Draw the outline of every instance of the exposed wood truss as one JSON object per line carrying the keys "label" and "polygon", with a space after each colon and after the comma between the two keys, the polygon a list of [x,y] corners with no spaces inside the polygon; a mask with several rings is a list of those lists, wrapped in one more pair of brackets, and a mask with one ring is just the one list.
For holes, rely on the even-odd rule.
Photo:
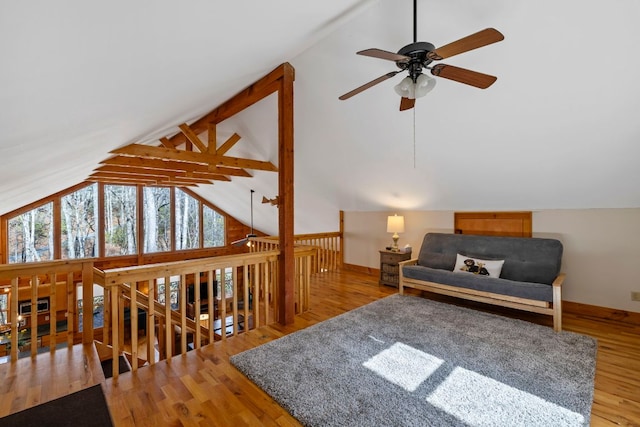
{"label": "exposed wood truss", "polygon": [[[115,156],[102,161],[102,166],[98,167],[89,178],[90,181],[130,184],[173,186],[186,186],[209,185],[216,181],[230,181],[232,177],[249,177],[253,176],[248,170],[257,170],[277,172],[278,168],[273,163],[266,161],[228,156],[227,152],[239,142],[241,138],[236,132],[218,147],[217,143],[216,124],[223,120],[216,121],[210,114],[190,125],[184,123],[178,126],[180,132],[173,136],[160,138],[160,146],[133,144],[111,151]],[[206,142],[199,137],[201,133],[206,133]],[[205,124],[202,119],[211,120]]]}
{"label": "exposed wood truss", "polygon": [[[294,132],[293,128],[294,108],[293,104],[295,71],[290,64],[284,63],[259,80],[193,123],[178,125],[179,131],[174,135],[160,138],[158,146],[131,144],[111,152],[114,156],[104,160],[88,180],[95,181],[148,185],[191,186],[229,180],[233,177],[251,177],[250,170],[278,172],[278,194],[277,198],[279,231],[278,286],[276,291],[278,303],[276,315],[279,323],[288,324],[293,323],[295,310],[295,294],[294,283],[295,273],[293,237],[294,225]],[[236,132],[218,146],[216,130],[218,124],[274,93],[278,95],[278,167],[268,161],[230,156],[226,155],[242,138]],[[206,133],[206,142],[200,138]]]}

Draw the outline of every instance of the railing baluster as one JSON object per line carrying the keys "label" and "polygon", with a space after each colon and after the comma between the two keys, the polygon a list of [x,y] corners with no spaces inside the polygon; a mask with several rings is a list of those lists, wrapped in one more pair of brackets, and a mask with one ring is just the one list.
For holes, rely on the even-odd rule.
{"label": "railing baluster", "polygon": [[55,272],[51,272],[48,276],[50,279],[50,289],[49,293],[50,297],[49,308],[49,348],[51,353],[54,353],[56,349],[57,339],[57,303],[56,288],[57,276]]}
{"label": "railing baluster", "polygon": [[220,330],[221,340],[226,340],[226,286],[225,268],[219,269],[220,273],[220,281],[221,291],[219,307],[219,312]]}
{"label": "railing baluster", "polygon": [[148,291],[148,296],[149,302],[147,312],[146,332],[147,336],[147,360],[150,365],[155,364],[155,311],[156,279],[149,280]]}
{"label": "railing baluster", "polygon": [[182,354],[186,352],[187,341],[186,320],[186,274],[182,274],[180,277],[180,283],[179,287],[180,291],[180,298],[179,296],[180,308],[181,322],[180,326],[181,330],[180,332],[181,336],[181,346],[180,353]]}
{"label": "railing baluster", "polygon": [[214,300],[214,292],[213,283],[215,275],[215,270],[209,270],[208,273],[207,289],[208,301],[208,333],[209,343],[214,343],[214,333],[215,309],[215,305],[217,301]]}
{"label": "railing baluster", "polygon": [[[69,347],[73,346],[74,342],[74,336],[77,329],[77,308],[75,287],[73,279],[73,273],[69,272],[66,278],[67,307],[67,341]],[[106,315],[105,317],[105,324],[106,322]]]}
{"label": "railing baluster", "polygon": [[110,286],[109,289],[111,304],[112,344],[112,376],[115,381],[118,377],[119,373],[119,357],[120,335],[120,323],[121,311],[119,308],[119,288],[115,286]]}
{"label": "railing baluster", "polygon": [[[194,348],[196,349],[200,348],[201,338],[200,320],[201,308],[200,282],[200,272],[195,272],[194,275],[194,321],[196,322],[196,326],[194,340]],[[186,352],[183,350],[183,354]]]}
{"label": "railing baluster", "polygon": [[249,280],[253,278],[253,274],[250,273],[250,268],[246,262],[244,262],[243,267],[243,306],[244,310],[243,314],[244,318],[244,331],[248,330],[249,319],[250,291],[250,285]]}
{"label": "railing baluster", "polygon": [[38,314],[38,309],[37,305],[38,293],[39,280],[37,275],[33,275],[31,279],[31,308],[29,321],[30,325],[30,349],[31,357],[35,357],[37,354],[37,336]]}
{"label": "railing baluster", "polygon": [[138,322],[137,292],[138,282],[132,282],[129,289],[130,295],[129,297],[130,301],[130,311],[131,345],[132,367],[133,371],[137,370],[138,365],[137,361],[138,349],[138,329],[139,331]]}
{"label": "railing baluster", "polygon": [[19,277],[15,277],[11,279],[11,295],[13,296],[10,303],[11,307],[11,317],[12,321],[11,326],[11,361],[13,362],[17,361],[18,357],[18,324],[17,320],[19,315],[18,312],[18,303],[19,281]]}
{"label": "railing baluster", "polygon": [[165,359],[170,360],[173,354],[172,343],[172,337],[174,336],[174,332],[173,323],[171,317],[171,289],[170,291],[171,283],[169,275],[164,277],[165,291],[165,332],[164,336],[165,340]]}

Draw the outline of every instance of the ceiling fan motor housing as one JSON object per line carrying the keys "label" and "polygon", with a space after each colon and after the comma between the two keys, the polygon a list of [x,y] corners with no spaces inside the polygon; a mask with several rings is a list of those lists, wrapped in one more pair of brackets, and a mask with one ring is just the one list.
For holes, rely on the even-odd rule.
{"label": "ceiling fan motor housing", "polygon": [[433,44],[426,42],[415,42],[401,48],[397,53],[410,58],[409,60],[401,60],[396,62],[396,65],[403,70],[408,70],[413,81],[415,82],[417,78],[422,72],[422,68],[426,66],[433,61],[426,57],[428,53],[435,50],[435,46]]}

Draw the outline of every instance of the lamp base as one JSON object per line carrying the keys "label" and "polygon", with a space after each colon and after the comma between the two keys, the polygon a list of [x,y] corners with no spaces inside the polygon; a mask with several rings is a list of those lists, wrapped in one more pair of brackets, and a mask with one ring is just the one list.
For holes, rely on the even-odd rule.
{"label": "lamp base", "polygon": [[399,236],[397,233],[394,233],[393,237],[392,235],[393,243],[391,250],[393,252],[399,252],[398,242]]}

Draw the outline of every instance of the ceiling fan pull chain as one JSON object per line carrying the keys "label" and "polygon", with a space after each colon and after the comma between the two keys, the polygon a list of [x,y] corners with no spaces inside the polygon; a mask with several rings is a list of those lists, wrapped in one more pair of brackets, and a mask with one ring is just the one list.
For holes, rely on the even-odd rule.
{"label": "ceiling fan pull chain", "polygon": [[414,170],[416,167],[416,129],[415,131],[416,123],[416,110],[414,107],[413,112],[413,119],[414,123],[413,130],[413,164]]}

